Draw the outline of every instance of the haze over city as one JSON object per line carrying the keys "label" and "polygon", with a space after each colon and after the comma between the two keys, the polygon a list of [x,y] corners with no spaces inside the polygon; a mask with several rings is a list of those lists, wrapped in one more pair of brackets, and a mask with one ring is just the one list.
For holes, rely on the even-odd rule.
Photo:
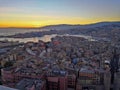
{"label": "haze over city", "polygon": [[0,0],[0,27],[39,27],[48,25],[59,24],[87,24],[105,21],[120,21],[120,7],[119,9],[120,4],[120,0]]}

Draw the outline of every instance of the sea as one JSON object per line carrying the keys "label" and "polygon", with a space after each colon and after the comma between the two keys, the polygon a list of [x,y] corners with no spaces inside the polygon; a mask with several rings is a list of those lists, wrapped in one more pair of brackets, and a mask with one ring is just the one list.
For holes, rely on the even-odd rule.
{"label": "sea", "polygon": [[20,33],[32,32],[41,31],[48,31],[48,29],[36,29],[22,28],[0,28],[0,36],[3,35],[3,36],[12,35]]}
{"label": "sea", "polygon": [[[46,29],[23,29],[19,28],[21,29],[17,28],[18,29],[14,28],[1,28],[0,31],[0,36],[5,36],[17,34],[22,33],[35,32],[42,31],[40,32],[45,31],[49,31]],[[3,37],[5,38],[0,38],[0,41],[6,41],[4,40],[13,41],[25,42],[25,43],[30,41],[34,42],[38,42],[40,40],[47,42],[51,40],[51,38],[57,36],[55,35],[44,35],[43,37],[39,37],[27,38],[7,38]]]}
{"label": "sea", "polygon": [[[65,34],[67,35],[61,35],[54,34],[50,35],[45,35],[41,37],[37,37],[27,38],[4,38],[6,37],[0,38],[0,41],[6,41],[4,40],[11,41],[15,41],[24,42],[25,43],[30,41],[35,42],[39,42],[37,41],[41,40],[45,42],[51,41],[51,38],[54,38],[56,36],[69,36],[78,37],[82,37],[91,41],[95,41],[91,36],[79,35],[71,35]],[[2,28],[4,29],[0,29],[0,36],[5,36],[12,35],[20,33],[33,32],[35,32],[42,31],[40,32],[45,31],[49,31],[46,29],[22,29],[8,28]]]}

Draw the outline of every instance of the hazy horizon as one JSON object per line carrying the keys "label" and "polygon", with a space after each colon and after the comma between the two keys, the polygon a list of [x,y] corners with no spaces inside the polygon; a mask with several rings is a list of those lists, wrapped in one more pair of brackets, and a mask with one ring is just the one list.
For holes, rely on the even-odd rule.
{"label": "hazy horizon", "polygon": [[26,29],[31,29],[29,28],[33,29],[31,28],[35,29],[36,27],[36,29],[41,28],[48,27],[46,26],[51,26],[64,25],[79,25],[84,26],[96,24],[101,23],[105,23],[103,22],[108,23],[112,23],[116,22],[120,23],[120,21],[100,21],[102,22],[97,22],[85,24],[69,24],[65,23],[57,24],[51,24],[42,26],[34,27],[30,26],[26,27],[17,27],[19,26],[15,27],[17,26],[7,27],[0,27],[0,29],[5,28],[18,28],[18,29],[20,28],[23,29],[21,28]]}

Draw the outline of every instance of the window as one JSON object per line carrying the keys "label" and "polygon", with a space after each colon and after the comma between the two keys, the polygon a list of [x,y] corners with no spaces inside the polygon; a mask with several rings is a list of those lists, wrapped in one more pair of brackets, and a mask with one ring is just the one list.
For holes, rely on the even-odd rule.
{"label": "window", "polygon": [[95,87],[91,86],[85,86],[87,87],[82,87],[82,90],[96,90]]}

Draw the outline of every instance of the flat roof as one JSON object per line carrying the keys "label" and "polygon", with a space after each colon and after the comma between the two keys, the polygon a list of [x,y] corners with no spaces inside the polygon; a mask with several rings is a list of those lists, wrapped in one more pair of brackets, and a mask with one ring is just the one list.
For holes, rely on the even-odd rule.
{"label": "flat roof", "polygon": [[15,89],[4,86],[0,85],[0,90],[17,90],[19,89]]}

